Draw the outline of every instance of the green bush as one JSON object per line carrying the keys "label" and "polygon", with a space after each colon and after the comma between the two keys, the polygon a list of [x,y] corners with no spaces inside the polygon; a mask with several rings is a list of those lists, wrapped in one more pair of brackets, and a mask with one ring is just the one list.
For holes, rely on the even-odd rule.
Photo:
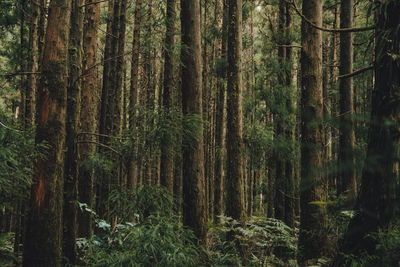
{"label": "green bush", "polygon": [[[26,192],[29,192],[31,181],[30,177],[33,170],[33,161],[37,154],[37,149],[34,143],[34,133],[33,129],[22,131],[10,127],[12,124],[12,119],[0,112],[0,122],[2,123],[0,126],[0,208],[8,207],[17,201],[21,200],[25,200],[27,196]],[[40,147],[43,151],[45,146]]]}
{"label": "green bush", "polygon": [[385,267],[400,266],[400,225],[396,225],[392,230],[385,230],[387,231],[379,230],[378,232],[370,234],[369,237],[376,241],[376,246],[374,254],[363,253],[360,257],[355,257],[352,255],[346,255],[347,261],[350,262],[349,266],[355,267],[359,267],[380,266]]}
{"label": "green bush", "polygon": [[[172,198],[163,188],[146,186],[141,188],[137,191],[121,192],[114,191],[110,197],[113,218],[117,218],[112,224],[101,219],[96,219],[97,233],[91,240],[79,239],[78,246],[83,253],[83,260],[86,265],[93,266],[199,266],[199,254],[200,248],[194,235],[189,229],[183,227],[178,216],[173,211]],[[132,218],[130,222],[120,222],[122,217],[123,219]],[[125,211],[126,215],[122,216]]]}
{"label": "green bush", "polygon": [[[245,229],[235,220],[229,217],[222,216],[220,224],[211,228],[211,236],[209,252],[212,266],[230,266],[234,265],[257,266],[290,266],[295,263],[295,259],[297,251],[296,242],[298,231],[289,227],[281,221],[273,218],[258,217],[254,216],[246,223]],[[227,239],[227,233],[233,231],[235,240],[230,242]],[[237,244],[239,244],[242,251],[239,253]]]}

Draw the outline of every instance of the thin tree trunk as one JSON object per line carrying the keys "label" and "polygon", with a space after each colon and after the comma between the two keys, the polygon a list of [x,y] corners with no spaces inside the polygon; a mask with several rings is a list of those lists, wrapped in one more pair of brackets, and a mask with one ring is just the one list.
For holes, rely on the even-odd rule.
{"label": "thin tree trunk", "polygon": [[[175,91],[174,73],[176,68],[175,63],[174,49],[175,43],[175,32],[177,0],[169,0],[167,3],[166,32],[165,43],[165,53],[163,89],[163,104],[166,120],[175,120],[172,116],[173,98]],[[165,186],[170,193],[173,193],[174,187],[174,176],[173,178],[174,170],[174,144],[173,135],[168,132],[162,141],[161,146],[161,165],[160,176],[161,185]],[[167,125],[167,131],[171,131],[173,129],[168,129]]]}
{"label": "thin tree trunk", "polygon": [[290,47],[292,42],[291,38],[292,18],[290,3],[285,2],[284,8],[285,12],[285,33],[284,31],[286,50],[286,58],[285,65],[287,68],[285,71],[285,85],[288,89],[288,94],[286,103],[286,107],[288,114],[287,123],[285,131],[285,137],[289,145],[289,157],[285,163],[286,190],[285,199],[285,222],[289,227],[294,227],[295,219],[295,159],[296,161],[295,152],[295,123],[296,119],[295,108],[295,97],[296,93],[294,87],[292,86],[293,76],[293,69],[292,65],[293,63],[292,48]]}
{"label": "thin tree trunk", "polygon": [[[100,15],[100,3],[93,4],[97,0],[85,0],[87,5],[85,10],[83,50],[84,54],[82,83],[81,102],[80,129],[82,132],[95,133],[97,128],[98,106],[99,102],[98,100],[100,91],[98,87],[98,69],[93,66],[97,63],[98,35],[98,30]],[[94,203],[94,175],[93,170],[88,169],[85,164],[93,155],[95,151],[95,147],[93,143],[80,143],[78,149],[80,161],[78,183],[79,181],[79,202],[88,204],[91,208]],[[84,211],[79,214],[79,236],[88,238],[92,236],[93,232],[92,215]],[[80,135],[81,139],[87,140],[92,142],[97,139],[93,133],[86,135]]]}
{"label": "thin tree trunk", "polygon": [[39,53],[38,48],[38,27],[40,11],[40,7],[39,4],[32,0],[31,1],[31,5],[32,11],[30,24],[29,37],[29,51],[30,51],[27,71],[31,73],[27,78],[28,78],[25,97],[26,97],[25,110],[25,114],[28,125],[33,125],[35,118],[35,107],[36,81],[36,77],[35,73],[38,69],[38,57]]}
{"label": "thin tree trunk", "polygon": [[77,256],[77,252],[76,241],[78,229],[77,213],[78,189],[78,169],[79,155],[77,149],[77,142],[80,113],[81,91],[81,82],[82,58],[83,24],[84,14],[81,7],[83,0],[73,1],[71,12],[71,21],[69,45],[69,62],[67,102],[66,135],[66,146],[64,180],[64,201],[63,214],[64,218],[63,237],[63,255],[65,258],[65,263],[76,264]]}
{"label": "thin tree trunk", "polygon": [[136,108],[138,93],[139,62],[140,38],[141,12],[141,0],[136,0],[136,4],[134,18],[135,16],[132,48],[131,71],[130,97],[129,106],[129,128],[132,135],[134,141],[131,158],[129,162],[128,173],[128,188],[133,189],[137,187],[138,183],[137,149],[138,146],[136,138],[137,137],[136,130]]}
{"label": "thin tree trunk", "polygon": [[[215,147],[216,151],[215,162],[215,193],[214,200],[215,198],[214,211],[214,221],[217,222],[217,217],[223,214],[223,180],[224,144],[224,117],[225,95],[225,86],[226,70],[223,66],[223,69],[219,71],[217,79],[216,104],[216,115],[215,138]],[[222,34],[222,36],[218,45],[218,52],[217,56],[220,61],[225,60],[226,56],[227,30],[227,8],[224,0],[218,0],[218,18],[218,27]]]}
{"label": "thin tree trunk", "polygon": [[[354,148],[355,144],[354,121],[354,109],[353,100],[354,96],[353,87],[353,77],[340,79],[339,84],[340,100],[339,104],[340,108],[339,141],[339,166],[340,172],[338,186],[338,194],[346,194],[349,207],[353,206],[356,195],[356,182],[355,163]],[[339,76],[353,72],[353,33],[349,32],[350,33],[340,33],[340,55]],[[340,23],[340,28],[349,28],[353,27],[353,10],[354,0],[341,0]]]}
{"label": "thin tree trunk", "polygon": [[[276,181],[275,210],[275,218],[282,220],[284,220],[285,216],[285,208],[286,176],[285,169],[286,155],[281,154],[281,150],[278,146],[274,154],[274,159],[276,162]],[[279,3],[278,28],[280,34],[278,50],[278,59],[281,66],[278,75],[278,81],[279,85],[278,90],[285,91],[286,83],[286,70],[285,66],[286,62],[286,47],[282,46],[285,44],[286,18],[285,9],[285,0],[280,0]],[[275,127],[275,139],[279,142],[285,141],[285,124],[286,116],[285,112],[276,111],[274,123]],[[286,92],[276,92],[277,95],[284,94]],[[284,97],[288,97],[287,95]]]}
{"label": "thin tree trunk", "polygon": [[[115,54],[113,51],[113,39],[116,38],[115,33],[113,30],[114,14],[114,0],[110,0],[108,3],[108,12],[106,36],[106,40],[104,50],[104,56],[102,90],[100,102],[100,109],[99,130],[100,134],[107,135],[111,134],[111,126],[108,118],[110,115],[110,105],[109,100],[110,98],[111,76],[113,68],[113,58],[115,61]],[[103,173],[102,175],[102,183],[96,187],[96,210],[101,218],[108,219],[109,208],[108,205],[108,199],[110,187],[110,176]],[[100,137],[100,143],[106,143],[107,139],[104,137]]]}
{"label": "thin tree trunk", "polygon": [[229,89],[227,96],[227,162],[226,191],[227,195],[226,204],[226,214],[244,224],[245,220],[244,186],[243,175],[244,177],[243,164],[243,125],[242,102],[242,78],[241,74],[242,52],[242,0],[228,0],[228,49],[227,53],[228,57],[227,86]]}

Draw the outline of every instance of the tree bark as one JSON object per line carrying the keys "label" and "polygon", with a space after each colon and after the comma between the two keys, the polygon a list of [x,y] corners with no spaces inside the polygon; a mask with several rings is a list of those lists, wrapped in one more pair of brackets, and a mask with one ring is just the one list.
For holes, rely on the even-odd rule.
{"label": "tree bark", "polygon": [[[113,48],[113,39],[117,38],[117,33],[113,31],[114,17],[114,2],[119,0],[110,0],[108,3],[108,12],[106,36],[104,51],[104,56],[102,90],[100,102],[100,109],[99,130],[100,134],[105,135],[111,134],[111,126],[109,116],[111,115],[110,110],[110,105],[109,100],[112,89],[110,89],[112,82],[111,76],[115,60],[115,52]],[[110,187],[110,177],[106,174],[102,174],[102,183],[96,187],[96,210],[101,218],[108,219],[109,208],[108,205],[108,199]],[[100,136],[100,143],[104,144],[108,141],[104,136]]]}
{"label": "tree bark", "polygon": [[66,134],[66,146],[64,180],[64,201],[63,214],[64,218],[63,237],[63,255],[65,259],[65,263],[76,264],[77,256],[77,252],[76,241],[78,229],[77,213],[78,189],[78,169],[79,155],[77,149],[77,141],[79,125],[81,94],[81,80],[82,60],[83,22],[84,14],[81,7],[83,0],[77,0],[72,3],[70,23],[71,21],[69,45],[69,61],[67,103]]}
{"label": "tree bark", "polygon": [[38,86],[36,144],[45,144],[47,148],[45,152],[46,156],[40,155],[36,158],[30,205],[24,249],[23,266],[61,266],[62,214],[63,171],[64,159],[65,131],[66,105],[67,96],[68,56],[69,27],[71,7],[71,1],[63,0],[51,0],[49,10],[48,25],[45,37],[44,55],[42,65],[41,78]]}
{"label": "tree bark", "polygon": [[[354,96],[353,87],[353,81],[352,77],[340,79],[339,85],[340,99],[340,109],[339,144],[339,165],[338,167],[340,171],[338,186],[338,194],[346,194],[349,207],[353,206],[356,195],[356,181],[355,164],[354,147],[355,143],[354,122],[354,109],[353,100]],[[349,32],[340,33],[340,55],[339,76],[353,72],[353,33]],[[354,0],[341,0],[340,21],[340,28],[348,28],[353,27],[353,10]]]}
{"label": "tree bark", "polygon": [[[173,97],[175,92],[174,88],[175,84],[174,80],[176,67],[175,64],[174,48],[175,44],[175,32],[177,0],[169,0],[167,3],[167,7],[165,47],[164,75],[163,86],[163,104],[166,120],[173,120],[172,114],[173,108]],[[170,193],[173,193],[174,185],[173,169],[174,165],[174,138],[167,125],[165,125],[167,132],[161,143],[161,164],[160,177],[161,185],[165,186]]]}
{"label": "tree bark", "polygon": [[[325,255],[327,247],[326,216],[325,206],[317,203],[326,201],[327,188],[323,178],[321,169],[323,165],[323,144],[322,140],[323,134],[322,124],[323,120],[322,89],[322,32],[314,28],[303,20],[302,25],[301,77],[301,87],[302,91],[301,102],[301,180],[300,185],[301,201],[300,228],[299,245],[300,253],[298,259],[300,265],[306,264],[311,261]],[[310,20],[317,25],[322,26],[322,2],[318,0],[303,0],[303,14]]]}
{"label": "tree bark", "polygon": [[242,65],[242,0],[228,0],[228,59],[227,82],[228,93],[227,94],[227,165],[226,188],[227,197],[226,202],[226,214],[244,224],[246,215],[245,210],[244,196],[243,165],[243,124],[242,101]]}
{"label": "tree bark", "polygon": [[381,229],[390,229],[391,222],[399,202],[396,190],[398,183],[398,173],[397,169],[400,138],[400,97],[399,93],[400,83],[400,67],[396,58],[391,55],[400,55],[400,31],[398,26],[400,22],[400,2],[393,0],[384,2],[377,1],[375,5],[376,15],[376,42],[375,46],[376,60],[376,79],[375,88],[372,99],[371,122],[367,154],[362,175],[360,192],[356,204],[356,214],[350,222],[341,247],[342,252],[359,256],[364,250],[369,254],[375,253],[376,241],[368,235]]}
{"label": "tree bark", "polygon": [[[81,100],[80,129],[83,132],[96,133],[97,125],[96,121],[98,116],[99,92],[98,83],[98,71],[97,67],[93,67],[97,63],[98,35],[98,30],[100,15],[100,3],[93,3],[97,0],[86,0],[86,8],[85,6],[83,51],[84,53],[82,85]],[[95,151],[95,147],[93,143],[79,143],[78,150],[80,160],[79,165],[79,176],[78,180],[79,184],[79,202],[88,204],[90,208],[94,206],[94,175],[93,170],[88,170],[85,164],[93,155]],[[79,236],[88,238],[92,236],[93,232],[92,217],[90,213],[84,211],[79,214]],[[95,141],[96,137],[92,134],[80,135],[84,140]]]}
{"label": "tree bark", "polygon": [[[215,138],[215,147],[216,151],[215,160],[215,173],[214,175],[215,179],[214,183],[215,187],[214,197],[215,201],[214,208],[214,221],[217,222],[217,217],[223,214],[223,187],[224,181],[223,177],[224,159],[224,120],[225,94],[225,90],[226,68],[223,66],[221,71],[218,74],[216,97],[216,115]],[[219,29],[222,34],[218,48],[217,56],[221,64],[221,66],[226,59],[227,30],[227,10],[226,1],[222,0],[218,0],[218,16],[220,17],[218,20],[218,25]]]}
{"label": "tree bark", "polygon": [[36,87],[36,83],[37,83],[35,74],[38,70],[38,57],[39,53],[38,48],[38,26],[39,22],[40,8],[39,4],[32,0],[31,1],[31,6],[32,10],[31,17],[29,33],[29,47],[30,57],[28,63],[28,67],[27,71],[31,73],[27,78],[28,79],[26,89],[25,97],[26,97],[25,110],[26,124],[33,125],[35,118],[35,107]]}
{"label": "tree bark", "polygon": [[194,138],[184,136],[183,147],[183,224],[192,228],[199,239],[204,243],[206,236],[206,224],[207,220],[206,213],[204,167],[203,132],[203,127],[202,123],[198,121],[202,118],[202,68],[200,26],[200,0],[181,0],[181,21],[182,43],[181,57],[182,65],[182,104],[184,117],[184,128],[187,121],[191,121],[196,124],[191,134]]}
{"label": "tree bark", "polygon": [[136,4],[134,18],[135,16],[132,48],[131,71],[130,97],[129,104],[129,128],[134,140],[132,155],[129,163],[128,174],[128,188],[133,189],[137,187],[138,183],[138,177],[137,154],[137,142],[134,138],[137,136],[136,131],[136,108],[138,93],[139,62],[140,38],[141,12],[141,0],[136,0]]}

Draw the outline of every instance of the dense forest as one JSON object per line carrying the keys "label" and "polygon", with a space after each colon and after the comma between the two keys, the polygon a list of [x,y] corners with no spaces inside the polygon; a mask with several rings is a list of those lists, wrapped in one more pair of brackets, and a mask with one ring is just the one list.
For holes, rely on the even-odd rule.
{"label": "dense forest", "polygon": [[400,266],[400,181],[399,177],[400,141],[400,0],[34,0],[0,0],[0,265],[35,267],[82,266]]}

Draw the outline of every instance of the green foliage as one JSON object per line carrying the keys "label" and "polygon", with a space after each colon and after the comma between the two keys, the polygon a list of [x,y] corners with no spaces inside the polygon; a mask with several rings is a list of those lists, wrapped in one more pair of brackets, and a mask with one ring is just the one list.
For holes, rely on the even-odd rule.
{"label": "green foliage", "polygon": [[128,221],[132,218],[136,218],[135,221],[142,223],[150,216],[159,216],[164,217],[173,216],[173,205],[174,205],[172,196],[168,193],[166,189],[162,187],[146,185],[135,190],[130,191],[130,190],[125,191],[115,190],[112,191],[109,198],[112,217],[118,217],[120,221]]}
{"label": "green foliage", "polygon": [[352,255],[345,255],[349,266],[356,267],[380,266],[385,267],[398,266],[400,259],[400,225],[396,225],[393,230],[379,230],[378,232],[370,234],[369,237],[376,241],[376,246],[375,253],[372,254],[364,253],[359,257],[356,257]]}
{"label": "green foliage", "polygon": [[264,161],[266,153],[270,148],[272,144],[273,129],[265,125],[265,123],[258,122],[250,123],[245,121],[243,138],[247,149],[246,151],[252,160],[254,167],[260,167]]}
{"label": "green foliage", "polygon": [[200,137],[199,133],[203,128],[205,122],[203,120],[200,114],[188,114],[183,117],[183,129],[182,127],[183,135],[183,146],[187,146],[191,147],[195,140],[196,140]]}
{"label": "green foliage", "polygon": [[12,239],[14,238],[14,234],[12,233],[2,233],[4,234],[0,234],[0,265],[4,266],[8,266],[9,265],[11,261],[15,261],[16,260],[13,254],[13,245]]}
{"label": "green foliage", "polygon": [[[230,266],[235,265],[256,266],[291,266],[294,262],[297,250],[296,246],[297,230],[289,227],[279,220],[271,218],[259,217],[252,217],[246,224],[245,229],[235,220],[229,217],[221,216],[221,223],[210,230],[212,238],[211,242],[210,255],[212,266]],[[231,242],[227,242],[227,234],[233,230],[235,241]],[[244,252],[239,253],[236,241],[243,249]]]}
{"label": "green foliage", "polygon": [[110,197],[110,202],[113,209],[113,215],[123,219],[132,218],[131,222],[127,221],[123,223],[115,219],[113,223],[109,223],[101,219],[96,219],[96,225],[98,229],[97,234],[91,240],[81,239],[78,240],[78,246],[84,254],[83,261],[90,266],[199,266],[199,252],[201,248],[197,245],[197,241],[192,232],[181,225],[179,217],[173,211],[172,206],[172,197],[168,195],[167,191],[161,188],[146,186],[136,191],[128,192],[122,192],[114,191]]}
{"label": "green foliage", "polygon": [[0,208],[10,205],[16,201],[26,199],[31,182],[30,177],[33,171],[33,161],[37,154],[37,150],[34,145],[33,130],[28,130],[24,132],[10,128],[5,128],[12,124],[11,119],[3,114],[0,114],[0,120],[3,125],[0,125]]}
{"label": "green foliage", "polygon": [[89,171],[93,171],[96,173],[109,173],[112,169],[112,163],[108,160],[104,158],[101,154],[95,154],[89,158],[85,163],[84,161],[84,167]]}

